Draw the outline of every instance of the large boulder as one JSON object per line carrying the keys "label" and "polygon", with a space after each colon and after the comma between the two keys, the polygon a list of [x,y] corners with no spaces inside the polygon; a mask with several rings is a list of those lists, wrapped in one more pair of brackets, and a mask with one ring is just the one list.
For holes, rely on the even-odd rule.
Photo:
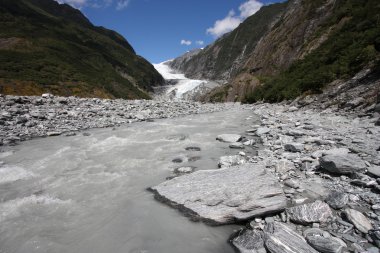
{"label": "large boulder", "polygon": [[287,202],[283,190],[273,174],[266,170],[263,165],[244,164],[242,165],[216,170],[202,170],[166,181],[157,186],[151,188],[156,198],[172,206],[181,210],[194,219],[198,220],[202,220],[211,224],[227,224],[260,216],[281,211],[285,209]]}
{"label": "large boulder", "polygon": [[347,154],[345,155],[328,155],[321,158],[320,159],[320,165],[326,170],[332,173],[339,174],[351,174],[357,172],[361,172],[365,170],[366,169],[366,165],[362,159],[358,156],[354,154]]}
{"label": "large boulder", "polygon": [[373,227],[370,221],[360,212],[356,210],[347,208],[346,210],[345,208],[345,214],[348,220],[360,231],[367,234],[369,231],[373,229]]}
{"label": "large boulder", "polygon": [[285,151],[294,152],[302,152],[304,149],[304,145],[300,143],[287,143],[289,144],[285,144],[284,147]]}
{"label": "large boulder", "polygon": [[255,230],[246,229],[239,231],[239,232],[231,241],[232,245],[237,249],[238,249],[240,253],[266,253],[263,236],[265,234],[261,231]]}
{"label": "large boulder", "polygon": [[332,217],[332,212],[328,204],[325,203],[319,200],[316,201],[308,204],[307,204],[296,206],[289,208],[285,209],[289,217],[293,222],[301,224],[305,224],[321,222],[326,222],[329,217]]}
{"label": "large boulder", "polygon": [[340,239],[332,236],[327,232],[317,228],[311,228],[304,231],[304,235],[308,243],[315,249],[322,253],[341,253],[347,246],[345,242]]}
{"label": "large boulder", "polygon": [[348,194],[345,193],[340,191],[332,191],[327,197],[325,201],[330,206],[335,209],[341,209],[347,205],[349,199]]}
{"label": "large boulder", "polygon": [[310,246],[303,237],[286,225],[278,222],[268,223],[264,230],[265,232],[265,243],[266,247],[270,253],[319,253],[315,249]]}

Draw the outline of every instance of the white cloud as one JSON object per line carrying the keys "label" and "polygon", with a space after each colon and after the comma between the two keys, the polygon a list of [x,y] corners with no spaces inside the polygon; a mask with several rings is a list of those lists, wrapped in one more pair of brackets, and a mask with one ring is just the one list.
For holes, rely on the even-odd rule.
{"label": "white cloud", "polygon": [[128,6],[130,2],[130,0],[119,0],[117,3],[116,9],[118,10],[122,10],[128,7]]}
{"label": "white cloud", "polygon": [[65,3],[70,5],[76,8],[80,8],[87,4],[87,0],[56,0],[57,2],[61,4]]}
{"label": "white cloud", "polygon": [[181,40],[180,44],[181,42],[181,46],[182,45],[190,46],[192,43],[192,41],[188,40],[183,40],[185,39]]}
{"label": "white cloud", "polygon": [[241,20],[239,17],[235,16],[235,13],[232,9],[227,16],[224,19],[216,21],[213,27],[207,29],[207,33],[212,35],[215,37],[219,37],[224,34],[231,31],[237,27],[241,22]]}
{"label": "white cloud", "polygon": [[197,45],[204,45],[204,41],[200,40],[199,40],[195,42]]}
{"label": "white cloud", "polygon": [[250,16],[256,13],[263,5],[264,4],[256,0],[250,0],[240,5],[239,9],[240,11],[240,17],[243,19],[245,19]]}
{"label": "white cloud", "polygon": [[62,3],[66,3],[70,5],[75,8],[81,9],[82,7],[97,8],[106,8],[112,6],[117,10],[122,10],[128,7],[131,1],[132,0],[54,0],[56,1],[62,4]]}
{"label": "white cloud", "polygon": [[207,34],[210,34],[217,38],[218,37],[235,29],[242,22],[248,17],[252,15],[258,11],[263,5],[263,3],[262,3],[257,0],[248,0],[239,6],[240,15],[236,15],[235,11],[233,10],[232,9],[224,19],[218,20],[215,22],[214,26],[207,29]]}

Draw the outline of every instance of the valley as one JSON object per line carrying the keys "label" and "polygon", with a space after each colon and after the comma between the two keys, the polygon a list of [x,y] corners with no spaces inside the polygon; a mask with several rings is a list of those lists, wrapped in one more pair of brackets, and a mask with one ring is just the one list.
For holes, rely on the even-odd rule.
{"label": "valley", "polygon": [[[219,0],[217,6],[205,1],[181,2],[186,14],[176,7],[179,1],[69,0],[3,0],[0,8],[0,253],[191,253],[380,253],[380,4],[375,0],[273,0],[241,0],[231,10],[231,1]],[[200,35],[199,28],[214,23]],[[107,24],[116,31],[105,28],[98,24]],[[221,19],[224,10],[228,15]]]}

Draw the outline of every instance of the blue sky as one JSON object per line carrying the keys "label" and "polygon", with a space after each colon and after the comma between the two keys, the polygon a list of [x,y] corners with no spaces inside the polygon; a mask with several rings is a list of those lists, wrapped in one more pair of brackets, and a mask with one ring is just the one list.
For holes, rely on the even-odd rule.
{"label": "blue sky", "polygon": [[92,23],[98,26],[102,26],[117,31],[127,39],[134,48],[137,53],[153,63],[158,63],[168,59],[174,58],[182,54],[191,49],[203,47],[211,43],[218,37],[237,26],[240,22],[260,8],[260,6],[276,2],[281,2],[284,0],[57,0],[60,2],[66,2],[79,9],[89,18]]}

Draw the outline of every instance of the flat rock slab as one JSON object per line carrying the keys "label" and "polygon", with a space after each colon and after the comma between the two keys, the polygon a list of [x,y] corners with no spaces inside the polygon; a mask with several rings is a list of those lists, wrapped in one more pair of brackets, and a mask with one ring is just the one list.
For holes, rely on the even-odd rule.
{"label": "flat rock slab", "polygon": [[332,173],[341,174],[351,174],[357,172],[361,172],[365,170],[367,166],[366,165],[362,159],[358,156],[354,154],[347,154],[345,155],[328,155],[321,158],[320,159],[320,165],[326,170]]}
{"label": "flat rock slab", "polygon": [[216,139],[223,142],[231,143],[235,143],[241,140],[242,138],[242,136],[237,134],[224,134],[217,136],[217,138]]}
{"label": "flat rock slab", "polygon": [[360,212],[356,210],[347,208],[346,210],[345,208],[345,213],[347,218],[357,229],[363,233],[367,234],[369,231],[373,229],[371,222]]}
{"label": "flat rock slab", "polygon": [[321,222],[326,222],[329,217],[332,217],[332,212],[328,204],[327,204],[319,200],[312,203],[297,206],[285,209],[289,217],[293,222],[301,224],[305,224]]}
{"label": "flat rock slab", "polygon": [[245,164],[238,166],[216,170],[202,170],[166,181],[157,186],[150,188],[155,194],[156,199],[168,204],[182,211],[194,220],[202,220],[210,224],[215,225],[227,224],[285,210],[287,204],[285,195],[280,185],[274,176],[261,165]]}

